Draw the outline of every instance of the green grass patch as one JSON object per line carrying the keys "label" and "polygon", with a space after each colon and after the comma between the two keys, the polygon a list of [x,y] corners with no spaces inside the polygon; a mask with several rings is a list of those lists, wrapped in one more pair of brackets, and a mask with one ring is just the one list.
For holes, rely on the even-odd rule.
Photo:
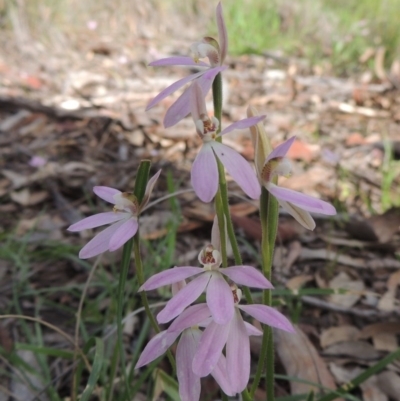
{"label": "green grass patch", "polygon": [[239,2],[228,0],[223,3],[230,42],[230,52],[233,54],[262,53],[273,50],[281,50],[290,55],[296,55],[307,58],[314,64],[329,62],[338,74],[348,74],[360,69],[359,58],[367,48],[373,47],[384,46],[387,51],[387,66],[389,67],[394,59],[400,55],[400,40],[398,18],[400,14],[400,2],[396,0],[336,0],[303,0],[296,2],[291,2],[284,0],[250,0]]}

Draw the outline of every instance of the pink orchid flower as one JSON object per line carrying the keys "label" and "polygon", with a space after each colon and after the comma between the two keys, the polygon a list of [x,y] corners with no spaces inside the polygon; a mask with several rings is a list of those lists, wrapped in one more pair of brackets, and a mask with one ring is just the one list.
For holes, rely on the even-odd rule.
{"label": "pink orchid flower", "polygon": [[[195,58],[178,56],[161,59],[153,62],[148,65],[153,66],[178,66],[199,67],[201,71],[190,75],[172,84],[157,95],[148,105],[146,110],[148,110],[157,104],[162,100],[189,82],[196,80],[201,88],[204,98],[209,91],[216,75],[228,67],[222,65],[227,53],[228,41],[226,28],[223,16],[221,3],[219,3],[216,9],[216,17],[218,30],[219,42],[209,36],[190,46]],[[164,120],[164,126],[167,128],[176,124],[189,114],[190,108],[190,88],[189,86],[167,111]],[[208,58],[209,63],[199,61],[200,58]]]}
{"label": "pink orchid flower", "polygon": [[260,330],[243,320],[240,310],[244,311],[262,323],[290,332],[294,332],[293,327],[286,317],[272,307],[257,304],[249,305],[239,305],[241,294],[240,289],[234,289],[233,294],[235,301],[235,310],[232,319],[224,324],[218,324],[210,319],[212,315],[207,304],[197,304],[186,309],[171,325],[167,331],[170,335],[196,325],[206,325],[193,358],[192,369],[197,376],[203,377],[213,372],[220,362],[222,351],[226,345],[226,372],[229,382],[229,388],[234,393],[238,393],[244,390],[249,380],[250,372],[250,350],[249,335],[262,335]]}
{"label": "pink orchid flower", "polygon": [[79,254],[79,258],[86,259],[98,255],[106,251],[115,251],[127,242],[131,238],[135,235],[138,229],[138,217],[147,205],[155,184],[162,170],[160,170],[148,181],[143,199],[140,206],[136,197],[130,193],[125,193],[113,188],[102,186],[95,186],[93,189],[94,193],[102,199],[114,205],[112,212],[106,212],[93,215],[82,220],[72,225],[67,230],[75,232],[102,226],[106,224],[114,223],[98,234],[82,248]]}
{"label": "pink orchid flower", "polygon": [[254,267],[243,265],[226,268],[220,268],[222,260],[220,253],[210,244],[203,249],[200,253],[198,259],[203,268],[191,266],[177,267],[156,274],[147,280],[139,289],[139,291],[150,291],[166,285],[174,284],[190,277],[198,276],[185,286],[170,299],[163,310],[157,316],[158,323],[166,323],[178,316],[187,306],[191,304],[206,290],[206,299],[214,321],[219,324],[224,324],[231,320],[234,314],[234,302],[230,286],[223,276],[227,277],[235,283],[251,287],[263,289],[273,289],[272,284]]}
{"label": "pink orchid flower", "polygon": [[[336,210],[332,205],[316,198],[303,194],[293,190],[277,186],[274,182],[277,176],[281,175],[288,176],[291,172],[291,166],[289,160],[285,158],[296,137],[293,137],[272,150],[268,136],[265,131],[263,124],[260,123],[250,128],[252,140],[255,151],[255,159],[254,161],[258,178],[261,185],[265,187],[277,200],[282,207],[289,213],[302,225],[306,228],[312,230],[315,228],[315,223],[309,212],[318,213],[328,215],[336,215]],[[254,117],[258,114],[253,107],[249,107],[247,113],[249,117]]]}
{"label": "pink orchid flower", "polygon": [[280,187],[273,183],[273,176],[280,175],[288,176],[291,172],[291,166],[289,161],[285,158],[286,154],[295,140],[294,136],[274,149],[265,160],[264,165],[260,177],[265,188],[276,198],[280,205],[298,221],[302,225],[306,228],[312,230],[315,228],[315,222],[309,212],[318,213],[326,215],[336,215],[336,209],[331,204],[308,195],[286,188]]}
{"label": "pink orchid flower", "polygon": [[261,192],[259,183],[255,174],[249,163],[238,153],[230,147],[219,142],[216,139],[236,129],[243,129],[251,127],[261,121],[266,116],[260,116],[243,119],[230,125],[217,134],[219,123],[215,117],[209,119],[204,98],[199,86],[196,82],[192,84],[191,97],[191,113],[196,126],[196,130],[203,142],[203,144],[192,166],[191,175],[191,183],[198,197],[204,202],[210,202],[214,197],[218,189],[219,176],[216,157],[220,160],[228,172],[248,196],[254,199],[258,198]]}
{"label": "pink orchid flower", "polygon": [[[164,354],[180,335],[182,333],[178,343],[176,354],[177,374],[179,385],[179,393],[182,401],[199,401],[201,388],[200,377],[194,374],[192,367],[193,359],[199,344],[202,332],[198,327],[191,327],[190,321],[195,321],[203,325],[203,320],[207,319],[209,315],[205,309],[198,305],[194,305],[186,310],[186,311],[174,321],[180,326],[173,331],[167,330],[161,332],[152,338],[143,351],[135,367],[139,368],[151,362]],[[221,353],[214,369],[210,372],[226,395],[234,395],[231,389],[227,374],[227,369],[225,356]]]}

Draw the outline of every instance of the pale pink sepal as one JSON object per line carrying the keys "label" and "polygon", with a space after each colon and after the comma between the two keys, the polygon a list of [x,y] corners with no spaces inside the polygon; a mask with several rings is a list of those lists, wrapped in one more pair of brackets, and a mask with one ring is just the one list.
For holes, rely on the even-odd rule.
{"label": "pale pink sepal", "polygon": [[223,15],[222,5],[221,2],[219,2],[216,9],[216,19],[218,31],[219,40],[220,52],[220,63],[221,65],[224,61],[227,53],[228,45],[228,37],[225,23]]}
{"label": "pale pink sepal", "polygon": [[192,89],[190,92],[190,105],[191,115],[195,123],[203,118],[208,115],[207,112],[204,95],[202,90],[198,82],[194,81],[192,84]]}
{"label": "pale pink sepal", "polygon": [[266,279],[262,273],[253,267],[244,265],[240,266],[234,266],[227,268],[220,269],[220,272],[228,277],[237,284],[255,288],[270,289],[274,288],[272,284]]}
{"label": "pale pink sepal", "polygon": [[173,319],[181,313],[185,308],[196,300],[201,294],[205,289],[210,278],[210,274],[204,273],[199,276],[189,283],[176,294],[166,305],[162,311],[161,310],[157,316],[158,323],[166,323]]}
{"label": "pale pink sepal", "polygon": [[219,325],[214,322],[211,322],[204,331],[196,353],[194,357],[192,367],[194,373],[201,377],[208,376],[215,367],[219,359],[227,340],[231,324]]}
{"label": "pale pink sepal", "polygon": [[115,202],[114,195],[119,194],[122,192],[118,190],[110,187],[102,186],[94,186],[93,191],[97,196],[106,201],[110,203],[115,204]]}
{"label": "pale pink sepal", "polygon": [[229,380],[227,372],[227,366],[226,359],[224,355],[221,355],[219,359],[217,364],[211,373],[211,374],[214,378],[224,393],[229,396],[233,396],[236,394],[232,389],[232,387]]}
{"label": "pale pink sepal", "polygon": [[266,163],[272,159],[285,157],[296,138],[295,136],[291,137],[291,138],[279,145],[274,149],[272,151],[267,157],[265,161],[265,163]]}
{"label": "pale pink sepal", "polygon": [[182,280],[171,284],[171,290],[172,296],[174,296],[183,288],[187,285],[186,280]]}
{"label": "pale pink sepal", "polygon": [[204,272],[204,269],[199,267],[185,266],[183,267],[175,267],[171,269],[166,270],[156,274],[149,278],[139,289],[139,291],[149,291],[163,286],[172,284],[185,279]]}
{"label": "pale pink sepal", "polygon": [[[175,102],[171,106],[167,111],[163,121],[165,128],[168,128],[176,124],[190,113],[190,104],[191,86],[189,86]],[[197,82],[201,88],[204,96],[205,97],[209,91],[216,75],[221,72],[227,68],[225,65],[220,67],[215,67],[210,69],[205,72],[199,72],[203,75],[197,79]]]}
{"label": "pale pink sepal", "polygon": [[281,199],[277,199],[278,203],[279,203],[284,210],[285,210],[297,220],[301,225],[310,230],[314,230],[316,224],[309,212],[305,210]]}
{"label": "pale pink sepal", "polygon": [[115,223],[102,231],[98,234],[90,241],[83,247],[79,253],[79,258],[84,259],[90,258],[98,255],[104,252],[109,250],[109,243],[111,238],[115,233],[120,226],[125,222],[123,220]]}
{"label": "pale pink sepal", "polygon": [[138,223],[137,218],[134,216],[124,222],[115,232],[110,239],[109,246],[109,251],[114,251],[119,248],[123,245],[131,238],[135,235],[138,229]]}
{"label": "pale pink sepal", "polygon": [[232,294],[230,287],[222,275],[217,272],[213,272],[210,280],[207,287],[207,292],[206,301],[208,306],[210,310],[215,323],[220,324],[225,324],[229,322],[232,318],[234,313],[234,302]]}
{"label": "pale pink sepal", "polygon": [[197,196],[204,202],[209,203],[214,197],[218,188],[218,173],[217,162],[213,152],[211,143],[205,143],[200,150],[192,166],[191,175],[191,183]]}
{"label": "pale pink sepal", "polygon": [[174,332],[162,331],[152,338],[143,351],[135,367],[135,368],[139,368],[151,362],[159,357],[164,354],[167,350],[174,342],[178,336],[179,336],[180,332]]}
{"label": "pale pink sepal", "polygon": [[248,162],[237,152],[224,144],[214,141],[212,145],[213,150],[227,171],[249,197],[253,199],[258,199],[261,193],[261,191],[259,183],[255,173]]}
{"label": "pale pink sepal", "polygon": [[143,210],[146,206],[147,205],[154,188],[155,185],[160,175],[162,170],[160,168],[148,181],[145,189],[145,193],[140,206],[140,210]]}
{"label": "pale pink sepal", "polygon": [[175,82],[160,92],[155,98],[150,101],[146,108],[146,111],[150,109],[160,102],[162,100],[183,86],[187,83],[199,77],[204,74],[204,70],[190,75],[179,80]]}
{"label": "pale pink sepal", "polygon": [[268,183],[266,187],[269,192],[278,199],[291,203],[300,208],[306,210],[310,212],[318,213],[326,215],[336,215],[336,209],[330,204],[324,201],[318,199],[287,188],[279,187],[272,183]]}
{"label": "pale pink sepal", "polygon": [[237,305],[239,308],[261,322],[272,327],[275,327],[288,332],[294,332],[294,328],[288,319],[282,314],[274,308],[264,305],[254,304],[256,305]]}
{"label": "pale pink sepal", "polygon": [[179,384],[179,394],[182,401],[198,401],[200,397],[201,387],[200,378],[192,371],[191,367],[194,355],[201,336],[200,330],[196,329],[188,329],[183,332],[177,346],[176,357],[176,365],[177,371],[176,371]]}
{"label": "pale pink sepal", "polygon": [[181,332],[185,329],[193,326],[202,324],[205,321],[210,318],[210,312],[208,306],[204,303],[193,305],[184,310],[172,323],[168,329],[168,331],[175,332]]}
{"label": "pale pink sepal", "polygon": [[193,58],[184,56],[172,56],[174,57],[169,57],[157,60],[150,63],[149,62],[149,66],[182,66],[203,67],[210,67],[210,65],[202,61],[195,62]]}
{"label": "pale pink sepal", "polygon": [[250,342],[244,322],[240,314],[239,310],[236,310],[234,318],[232,320],[228,338],[226,345],[226,359],[228,368],[228,376],[233,391],[239,393],[243,391],[248,383],[250,375]]}
{"label": "pale pink sepal", "polygon": [[267,116],[264,115],[260,116],[252,117],[240,120],[228,126],[228,127],[221,131],[220,135],[224,135],[234,130],[241,129],[245,129],[250,127],[254,125],[263,120],[263,119]]}
{"label": "pale pink sepal", "polygon": [[247,322],[244,322],[246,327],[247,335],[250,336],[259,336],[263,335],[263,332],[251,324]]}
{"label": "pale pink sepal", "polygon": [[101,226],[107,224],[113,223],[120,220],[128,218],[130,215],[129,213],[117,212],[104,212],[90,216],[74,224],[67,228],[68,231],[75,232],[93,228]]}

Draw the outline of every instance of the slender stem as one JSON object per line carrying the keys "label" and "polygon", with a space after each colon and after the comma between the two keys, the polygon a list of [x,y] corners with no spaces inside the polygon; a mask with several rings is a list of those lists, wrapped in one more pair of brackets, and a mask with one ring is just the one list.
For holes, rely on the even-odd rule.
{"label": "slender stem", "polygon": [[243,401],[253,401],[254,399],[254,397],[250,395],[247,389],[243,390],[241,394],[242,396]]}
{"label": "slender stem", "polygon": [[221,73],[218,73],[213,82],[212,87],[214,114],[215,118],[217,118],[219,122],[219,126],[217,132],[218,134],[221,130],[222,110],[223,94],[223,90],[222,77]]}
{"label": "slender stem", "polygon": [[[83,307],[89,285],[99,264],[101,260],[102,254],[96,260],[92,268],[91,269],[83,290],[80,299],[77,312],[76,314],[77,318],[75,326],[75,332],[74,339],[76,345],[79,341],[79,330],[81,319]],[[76,392],[74,391],[77,387],[76,378],[77,380],[76,369],[76,361],[78,354],[77,345],[74,351],[73,362],[73,371],[72,375],[73,379],[72,388],[72,401],[76,401]]]}
{"label": "slender stem", "polygon": [[[217,208],[218,207],[222,206],[224,216],[223,225],[226,224],[227,228],[228,237],[231,244],[235,262],[236,265],[242,265],[242,260],[234,230],[229,207],[229,203],[228,192],[224,168],[221,162],[217,159],[219,179],[219,190],[216,199],[216,206],[220,232],[223,231],[220,224],[222,219],[218,213],[220,213]],[[221,130],[222,104],[222,77],[220,73],[214,79],[212,88],[213,94],[214,114],[220,123],[217,132],[218,134]],[[247,287],[243,287],[243,292],[248,303],[253,303],[250,291]],[[216,139],[222,143],[222,138],[220,137]],[[221,204],[219,201],[218,196],[220,196]],[[221,240],[222,242],[222,235]]]}
{"label": "slender stem", "polygon": [[215,208],[217,216],[220,236],[220,244],[222,261],[222,265],[225,269],[228,265],[227,258],[227,249],[226,245],[227,243],[226,239],[225,220],[220,190],[219,189],[215,198]]}
{"label": "slender stem", "polygon": [[[278,224],[279,206],[275,198],[264,188],[262,188],[260,203],[260,216],[262,231],[261,247],[262,265],[262,270],[265,277],[270,281],[272,277],[272,267],[273,255]],[[272,329],[268,326],[264,325],[264,329],[260,356],[254,380],[252,385],[251,392],[253,397],[258,386],[264,366],[266,367],[266,392],[268,401],[274,401],[274,359],[273,336]],[[263,290],[263,301],[264,305],[271,306],[272,302],[272,297],[271,290]]]}
{"label": "slender stem", "polygon": [[119,279],[117,298],[117,342],[118,352],[120,357],[122,372],[125,384],[125,389],[127,397],[130,401],[131,398],[130,391],[126,369],[126,362],[124,349],[123,342],[123,334],[122,319],[124,302],[123,302],[126,283],[130,263],[130,259],[132,250],[133,240],[131,239],[123,246],[122,264]]}
{"label": "slender stem", "polygon": [[[133,239],[133,245],[135,260],[136,269],[136,273],[139,285],[142,286],[144,282],[144,276],[143,265],[140,252],[140,236],[139,229]],[[150,308],[146,292],[141,290],[141,297],[142,303],[146,312],[146,314],[154,330],[158,333],[161,331],[157,322]],[[168,349],[167,356],[173,369],[175,374],[176,368],[176,364],[171,352]]]}

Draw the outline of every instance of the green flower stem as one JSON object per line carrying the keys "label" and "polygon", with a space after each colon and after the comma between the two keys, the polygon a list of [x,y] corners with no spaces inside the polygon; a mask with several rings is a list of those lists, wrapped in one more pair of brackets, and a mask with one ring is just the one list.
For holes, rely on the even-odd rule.
{"label": "green flower stem", "polygon": [[[228,236],[231,244],[235,262],[236,265],[242,265],[242,260],[234,231],[232,220],[230,215],[228,193],[224,168],[221,162],[217,159],[219,179],[219,190],[216,199],[216,207],[222,205],[223,212],[225,216],[224,221],[220,216],[217,208],[217,213],[220,231],[220,233],[225,232],[223,228],[226,222]],[[222,77],[220,72],[215,78],[213,82],[212,89],[213,94],[214,116],[218,119],[219,123],[217,134],[221,131],[222,107]],[[243,292],[248,303],[253,303],[250,291],[247,287],[243,287]],[[222,138],[220,136],[217,141],[222,142]],[[221,252],[222,250],[222,233],[221,235]],[[220,197],[221,203],[219,203],[219,195]],[[222,266],[226,268],[227,264]]]}
{"label": "green flower stem", "polygon": [[253,401],[254,399],[254,397],[250,395],[247,389],[243,390],[241,394],[243,399],[243,401]]}
{"label": "green flower stem", "polygon": [[[139,285],[141,287],[144,283],[144,274],[142,261],[140,251],[140,240],[139,229],[133,239],[133,244],[135,260],[136,269],[136,273]],[[147,316],[154,330],[158,333],[161,331],[157,322],[150,308],[146,292],[141,290],[141,300]],[[173,369],[175,375],[176,369],[176,365],[172,354],[168,349],[167,356]]]}
{"label": "green flower stem", "polygon": [[[265,277],[270,281],[272,277],[272,265],[274,248],[277,232],[279,212],[279,206],[277,201],[263,186],[260,201],[260,216],[262,231],[261,249],[262,261],[262,270]],[[274,401],[274,358],[273,335],[271,327],[264,325],[262,344],[259,361],[251,390],[251,394],[253,397],[259,383],[264,366],[266,366],[266,393],[268,401]],[[272,297],[271,290],[263,290],[263,305],[272,306]]]}
{"label": "green flower stem", "polygon": [[127,277],[129,269],[131,253],[132,251],[133,240],[131,239],[123,246],[122,264],[119,279],[117,299],[117,340],[118,352],[120,356],[121,366],[124,380],[125,384],[125,390],[127,395],[127,399],[131,399],[130,391],[126,369],[126,362],[124,349],[123,342],[123,333],[122,320],[124,301],[124,296]]}
{"label": "green flower stem", "polygon": [[221,193],[219,189],[215,198],[215,208],[217,216],[220,235],[220,242],[222,262],[222,265],[225,269],[228,265],[227,259],[226,238],[225,221],[224,212],[222,204],[222,203]]}
{"label": "green flower stem", "polygon": [[214,110],[214,114],[215,118],[217,118],[219,122],[219,126],[217,132],[218,134],[221,130],[222,111],[223,91],[222,77],[221,73],[218,73],[215,78],[212,85],[213,102]]}

